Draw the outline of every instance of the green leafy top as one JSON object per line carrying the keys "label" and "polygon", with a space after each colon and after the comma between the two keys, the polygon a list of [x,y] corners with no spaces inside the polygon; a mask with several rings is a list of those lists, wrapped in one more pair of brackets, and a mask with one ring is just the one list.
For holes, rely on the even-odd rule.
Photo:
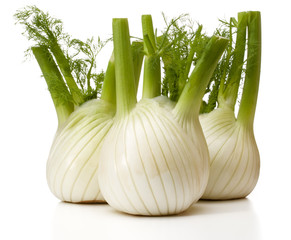
{"label": "green leafy top", "polygon": [[[173,101],[177,101],[187,81],[191,66],[196,64],[197,61],[200,57],[206,44],[208,43],[209,39],[202,31],[202,25],[196,24],[190,19],[188,15],[181,15],[178,17],[173,19],[168,22],[164,15],[164,19],[166,24],[166,29],[163,34],[161,38],[161,42],[167,42],[167,47],[165,47],[162,54],[162,58],[164,66],[164,76],[162,84],[162,95],[167,96]],[[197,28],[194,26],[197,25]]]}
{"label": "green leafy top", "polygon": [[[94,42],[94,38],[93,37],[86,40],[86,42],[76,39],[71,39],[69,46],[72,53],[68,57],[72,71],[73,77],[75,78],[78,85],[81,89],[85,99],[83,100],[87,101],[93,98],[99,98],[101,95],[102,84],[104,79],[105,74],[102,70],[100,73],[96,73],[96,60],[97,56],[100,51],[104,46],[107,42],[102,42],[99,37],[97,43]],[[90,86],[93,80],[94,87]]]}
{"label": "green leafy top", "polygon": [[[49,14],[44,12],[35,6],[28,6],[21,10],[20,10],[14,15],[18,24],[24,25],[25,30],[22,34],[35,43],[34,47],[39,46],[46,47],[52,54],[63,76],[72,96],[73,102],[75,105],[79,105],[88,100],[94,98],[99,97],[104,77],[104,72],[96,73],[96,56],[106,43],[98,39],[97,43],[94,42],[94,38],[87,39],[85,42],[77,39],[72,39],[68,34],[64,32],[63,23],[60,19],[52,18]],[[93,83],[94,86],[90,85]]]}
{"label": "green leafy top", "polygon": [[[188,15],[182,15],[177,18],[173,19],[168,22],[164,16],[166,27],[163,36],[164,37],[163,41],[167,43],[168,47],[164,49],[162,56],[164,67],[164,75],[162,83],[162,95],[168,96],[172,100],[177,102],[186,83],[188,82],[190,69],[195,67],[210,39],[202,30],[202,25],[194,22],[190,19]],[[237,46],[235,47],[238,22],[235,18],[230,18],[229,21],[223,20],[219,20],[220,26],[214,31],[213,35],[229,39],[228,45],[217,65],[205,91],[204,97],[201,106],[200,112],[205,113],[209,112],[218,107],[219,103],[218,97],[227,89],[231,89],[230,85],[235,83],[231,80],[233,73],[231,67],[235,58]],[[243,73],[245,70],[243,64],[240,69]],[[237,69],[239,67],[236,63],[233,69]],[[243,75],[241,75],[240,81],[243,82]]]}
{"label": "green leafy top", "polygon": [[229,41],[227,48],[219,62],[207,87],[205,93],[205,97],[202,103],[200,111],[202,113],[206,113],[210,112],[218,106],[218,96],[222,86],[221,82],[225,83],[224,87],[228,86],[228,82],[226,82],[227,77],[229,74],[230,69],[233,58],[233,53],[234,49],[233,44],[234,44],[233,39],[233,29],[236,25],[236,20],[232,17],[229,22],[224,20],[219,20],[221,24],[215,31],[214,34],[215,35],[227,38]]}

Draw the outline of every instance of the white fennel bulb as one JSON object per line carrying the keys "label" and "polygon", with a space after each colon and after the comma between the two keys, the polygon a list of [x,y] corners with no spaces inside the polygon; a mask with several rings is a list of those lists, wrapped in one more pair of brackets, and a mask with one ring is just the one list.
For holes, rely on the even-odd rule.
{"label": "white fennel bulb", "polygon": [[210,163],[211,169],[210,176],[207,187],[203,195],[203,199],[229,199],[242,198],[248,195],[254,188],[257,182],[259,176],[260,162],[260,157],[252,129],[239,123],[236,119],[233,110],[225,107],[226,108],[219,108],[207,114],[204,114],[200,116],[201,123],[208,145],[210,156]]}
{"label": "white fennel bulb", "polygon": [[[71,95],[63,81],[62,77],[48,49],[43,47],[34,47],[33,52],[40,66],[49,88],[54,102],[59,122],[57,131],[48,158],[46,172],[48,185],[53,194],[62,201],[78,203],[92,203],[105,201],[100,191],[98,180],[99,154],[104,139],[112,124],[115,113],[115,75],[114,56],[112,55],[107,68],[102,86],[102,90],[101,99],[96,99],[88,100],[84,103],[73,107]],[[134,65],[135,81],[138,81],[142,62],[143,54],[140,50],[140,43],[134,41],[132,48]]]}
{"label": "white fennel bulb", "polygon": [[[112,127],[106,137],[100,153],[99,180],[101,191],[106,201],[117,210],[131,214],[140,215],[166,215],[177,214],[186,210],[201,197],[207,184],[209,172],[209,162],[208,153],[204,137],[200,126],[200,134],[195,137],[197,141],[205,144],[205,148],[200,149],[200,145],[193,144],[191,137],[178,122],[177,117],[187,115],[183,113],[194,104],[198,105],[190,116],[195,115],[198,122],[199,107],[204,90],[196,96],[197,90],[192,91],[193,84],[195,88],[200,84],[191,82],[186,90],[187,94],[181,99],[185,104],[175,106],[164,97],[150,98],[144,98],[138,104],[136,101],[134,81],[131,60],[129,32],[127,19],[113,19],[113,32],[114,52],[116,64],[116,113]],[[217,56],[223,52],[227,40],[219,38],[212,38],[210,46],[216,49],[223,48],[217,52],[214,51]],[[145,65],[150,63],[146,60]],[[200,153],[205,150],[205,154]]]}
{"label": "white fennel bulb", "polygon": [[50,151],[47,163],[47,179],[48,185],[53,194],[62,201],[73,202],[102,202],[104,199],[99,188],[97,172],[99,164],[99,154],[104,138],[108,132],[112,125],[115,109],[113,105],[103,100],[90,100],[82,105],[70,115],[66,122],[61,125],[56,134]]}
{"label": "white fennel bulb", "polygon": [[[254,135],[253,126],[260,76],[261,50],[261,21],[259,12],[243,12],[238,14],[237,37],[234,52],[228,52],[233,55],[232,64],[226,81],[221,83],[218,95],[218,108],[208,113],[201,114],[200,119],[204,134],[208,145],[210,157],[210,175],[208,184],[202,198],[217,200],[243,198],[250,194],[256,185],[259,177],[260,161],[259,153]],[[246,37],[248,38],[247,45],[247,54],[245,75],[243,85],[243,93],[240,102],[237,118],[234,112],[234,108],[237,98],[241,77],[244,60]]]}
{"label": "white fennel bulb", "polygon": [[[30,48],[38,63],[46,82],[57,113],[58,121],[58,128],[47,161],[47,181],[50,189],[56,197],[63,201],[70,202],[94,202],[105,201],[100,192],[97,175],[99,162],[98,154],[104,138],[111,126],[113,117],[115,113],[115,81],[114,58],[110,59],[106,72],[98,73],[96,67],[96,58],[104,43],[98,38],[97,44],[92,37],[85,42],[71,37],[63,31],[62,21],[54,18],[34,6],[28,6],[19,11],[15,15],[18,23],[24,25],[25,29],[24,35],[36,44]],[[139,54],[135,54],[135,68],[139,67]],[[99,97],[102,87],[102,93]]]}
{"label": "white fennel bulb", "polygon": [[89,100],[79,106],[72,106],[72,102],[65,100],[70,99],[70,95],[66,88],[61,75],[49,51],[43,47],[34,47],[33,52],[40,66],[46,80],[54,102],[58,118],[58,129],[55,135],[48,158],[46,172],[48,185],[53,194],[60,200],[68,202],[104,202],[104,198],[100,192],[97,175],[99,163],[99,152],[104,138],[111,126],[115,112],[115,81],[114,60],[113,56],[109,61],[103,85],[101,99],[95,99]]}
{"label": "white fennel bulb", "polygon": [[201,192],[205,189],[208,176],[208,162],[200,157],[198,149],[192,146],[191,139],[183,130],[175,120],[172,114],[161,107],[152,99],[142,99],[133,110],[121,119],[117,119],[105,140],[100,157],[102,159],[99,171],[99,180],[104,197],[109,204],[116,209],[128,213],[140,215],[166,215],[179,213],[187,209],[190,205],[201,197]]}

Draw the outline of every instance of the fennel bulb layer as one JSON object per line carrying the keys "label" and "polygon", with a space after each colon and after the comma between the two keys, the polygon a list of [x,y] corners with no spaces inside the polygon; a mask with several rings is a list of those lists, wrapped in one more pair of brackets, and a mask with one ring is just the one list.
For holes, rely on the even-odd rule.
{"label": "fennel bulb layer", "polygon": [[247,125],[242,124],[236,120],[233,110],[226,107],[222,108],[219,108],[209,113],[200,115],[200,119],[201,123],[209,149],[210,159],[210,174],[208,184],[202,198],[205,199],[233,199],[246,197],[254,188],[258,180],[260,165],[260,159],[258,150],[252,128]]}
{"label": "fennel bulb layer", "polygon": [[61,125],[56,134],[51,148],[47,163],[47,181],[50,189],[56,197],[63,201],[72,202],[102,202],[104,199],[100,191],[97,174],[99,163],[99,152],[104,139],[112,124],[112,119],[115,113],[115,108],[106,101],[94,99],[85,103],[75,110],[63,125]]}
{"label": "fennel bulb layer", "polygon": [[193,144],[190,138],[175,119],[172,113],[153,99],[142,99],[130,113],[122,118],[117,118],[105,139],[100,155],[99,180],[101,190],[104,197],[111,206],[120,211],[137,215],[167,215],[180,213],[188,208],[200,198],[206,186],[209,172],[209,166],[208,161],[204,162],[204,159],[200,157],[200,152]]}

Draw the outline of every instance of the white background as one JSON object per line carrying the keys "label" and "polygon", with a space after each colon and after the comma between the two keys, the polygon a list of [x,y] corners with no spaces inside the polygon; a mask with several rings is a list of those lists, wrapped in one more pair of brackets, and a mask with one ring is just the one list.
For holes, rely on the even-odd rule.
{"label": "white background", "polygon": [[[290,9],[289,1],[247,0],[242,1],[228,0],[209,1],[181,0],[174,1],[164,0],[147,0],[143,1],[133,0],[106,1],[73,0],[69,1],[53,0],[47,1],[10,0],[0,7],[0,67],[1,71],[0,86],[0,101],[1,105],[0,120],[0,220],[0,239],[43,239],[65,240],[86,239],[215,239],[221,240],[236,239],[258,240],[265,239],[291,239],[290,208],[291,162],[290,151],[291,147],[290,106],[291,79]],[[185,213],[179,216],[155,218],[130,216],[118,213],[105,204],[101,205],[81,205],[60,203],[50,192],[46,184],[45,171],[46,160],[57,125],[55,111],[44,81],[35,60],[24,62],[24,50],[30,45],[21,34],[23,28],[14,25],[13,15],[17,9],[34,4],[54,16],[63,20],[66,31],[75,37],[83,39],[99,35],[104,39],[111,35],[111,18],[116,17],[129,17],[131,34],[140,36],[140,14],[152,14],[155,27],[163,26],[161,12],[172,17],[184,13],[190,13],[193,19],[198,20],[211,32],[217,24],[217,19],[235,16],[239,11],[258,10],[262,12],[263,42],[261,80],[255,122],[255,134],[261,157],[261,174],[257,186],[247,199],[222,202],[200,202],[192,207]],[[98,59],[99,66],[105,67],[109,58]]]}

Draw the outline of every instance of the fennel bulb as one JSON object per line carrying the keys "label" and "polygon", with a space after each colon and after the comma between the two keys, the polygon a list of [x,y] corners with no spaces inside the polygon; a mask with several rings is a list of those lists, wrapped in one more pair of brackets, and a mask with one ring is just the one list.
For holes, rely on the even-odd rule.
{"label": "fennel bulb", "polygon": [[204,162],[196,148],[193,148],[190,137],[186,134],[173,117],[173,115],[160,106],[154,99],[144,99],[137,103],[133,110],[121,119],[116,119],[112,128],[109,132],[105,140],[100,156],[101,161],[99,171],[99,180],[102,193],[107,202],[113,207],[121,211],[138,215],[166,215],[179,213],[187,209],[191,204],[199,199],[206,185],[208,176],[208,162]]}
{"label": "fennel bulb", "polygon": [[[259,12],[243,12],[238,14],[237,37],[236,46],[233,52],[229,52],[229,54],[234,54],[231,68],[226,81],[221,83],[218,95],[218,108],[209,113],[201,114],[200,119],[209,149],[210,157],[210,175],[207,187],[202,197],[204,199],[233,199],[246,197],[254,188],[259,178],[260,161],[259,152],[256,143],[253,130],[253,125],[259,84],[260,74],[261,52],[261,21]],[[238,114],[236,119],[234,112],[234,107],[236,102],[241,76],[244,59],[246,36],[247,31],[248,42],[245,78],[242,97],[240,103]]]}
{"label": "fennel bulb", "polygon": [[[71,202],[104,202],[104,198],[100,192],[97,176],[99,161],[99,152],[104,138],[111,126],[115,112],[115,89],[114,58],[112,57],[109,62],[104,81],[101,99],[93,99],[88,101],[77,107],[68,114],[66,105],[55,104],[59,122],[58,128],[48,156],[46,172],[48,185],[53,194],[62,201]],[[50,54],[46,48],[40,47],[33,47],[32,50],[43,72],[49,86],[52,81],[54,84],[62,78],[53,60],[47,57]],[[57,96],[51,87],[52,97]]]}
{"label": "fennel bulb", "polygon": [[200,116],[201,123],[209,149],[210,157],[210,175],[207,187],[203,195],[202,199],[229,199],[242,198],[248,195],[254,188],[257,182],[259,176],[260,162],[260,158],[253,131],[251,127],[240,124],[235,117],[233,110],[225,107],[223,108],[219,108],[207,114],[204,114]]}
{"label": "fennel bulb", "polygon": [[[63,32],[62,22],[58,19],[54,19],[33,5],[15,13],[16,21],[25,26],[25,35],[36,44],[30,48],[37,61],[45,79],[55,107],[58,119],[58,127],[47,162],[47,180],[49,187],[56,197],[63,201],[72,202],[92,202],[105,201],[100,193],[96,174],[99,162],[98,153],[104,137],[110,128],[115,111],[115,85],[114,58],[110,59],[106,73],[104,78],[104,73],[96,74],[96,57],[104,44],[99,40],[97,45],[93,41],[93,37],[85,42],[77,39],[73,39],[67,34]],[[102,99],[96,99],[100,93],[102,87]],[[90,85],[94,82],[94,86]]]}
{"label": "fennel bulb", "polygon": [[54,139],[47,162],[47,179],[48,185],[53,194],[62,201],[73,202],[100,202],[104,201],[103,197],[100,191],[97,172],[99,163],[99,152],[104,138],[112,125],[115,109],[113,105],[101,99],[88,101],[75,110],[66,121],[59,128]]}
{"label": "fennel bulb", "polygon": [[[166,215],[177,214],[186,210],[201,197],[207,183],[209,171],[209,159],[201,156],[201,151],[205,150],[208,157],[207,148],[203,149],[193,143],[190,136],[181,126],[176,118],[171,104],[161,97],[156,98],[143,98],[140,102],[136,103],[135,89],[131,58],[129,32],[127,19],[113,19],[113,31],[114,53],[116,64],[115,72],[116,78],[116,113],[113,124],[105,138],[100,154],[99,179],[100,188],[105,199],[111,206],[120,211],[137,215]],[[203,93],[193,97],[197,90],[192,90],[193,86],[191,81],[183,99],[185,108],[178,106],[177,115],[181,114],[194,104],[198,104],[197,110],[199,110],[201,100],[197,100]],[[214,38],[211,42],[219,51],[215,53],[218,60],[226,46],[227,40],[218,38]],[[197,142],[206,143],[200,127],[201,134],[197,134]],[[197,121],[199,111],[195,111]],[[200,83],[195,83],[195,88]],[[149,60],[144,63],[149,64]],[[184,103],[189,100],[189,104]],[[146,84],[143,86],[152,86]]]}

